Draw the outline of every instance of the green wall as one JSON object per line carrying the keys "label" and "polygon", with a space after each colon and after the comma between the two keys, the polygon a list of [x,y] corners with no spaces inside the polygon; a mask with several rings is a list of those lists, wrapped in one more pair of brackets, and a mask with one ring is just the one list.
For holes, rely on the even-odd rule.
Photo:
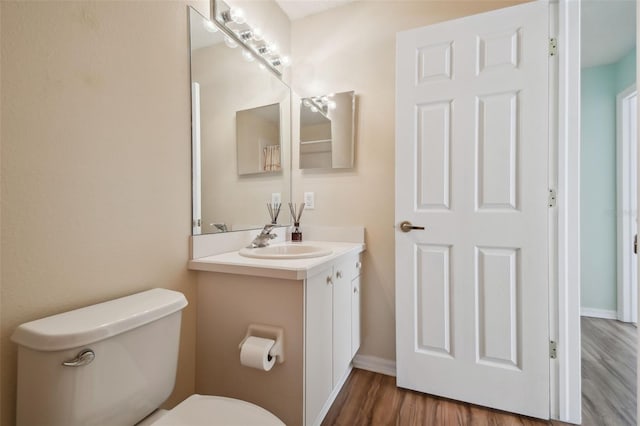
{"label": "green wall", "polygon": [[636,54],[634,49],[617,63],[582,69],[581,76],[581,263],[581,306],[585,308],[609,311],[617,311],[616,198],[616,97],[618,93],[635,82],[636,72]]}

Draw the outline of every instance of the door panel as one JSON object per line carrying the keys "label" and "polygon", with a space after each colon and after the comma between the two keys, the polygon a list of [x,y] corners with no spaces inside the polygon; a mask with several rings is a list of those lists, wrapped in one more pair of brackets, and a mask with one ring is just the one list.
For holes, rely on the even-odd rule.
{"label": "door panel", "polygon": [[397,41],[396,162],[396,223],[406,220],[427,229],[408,232],[396,231],[396,293],[397,383],[403,387],[542,418],[549,418],[548,241],[548,138],[549,132],[548,57],[548,3],[534,2],[400,33]]}

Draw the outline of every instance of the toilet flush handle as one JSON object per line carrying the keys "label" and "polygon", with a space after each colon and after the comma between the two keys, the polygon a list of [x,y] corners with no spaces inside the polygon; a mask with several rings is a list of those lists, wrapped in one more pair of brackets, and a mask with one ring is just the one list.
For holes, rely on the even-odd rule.
{"label": "toilet flush handle", "polygon": [[95,357],[95,353],[90,349],[85,349],[78,353],[74,359],[69,360],[62,363],[63,366],[72,367],[78,367],[86,365],[93,361]]}

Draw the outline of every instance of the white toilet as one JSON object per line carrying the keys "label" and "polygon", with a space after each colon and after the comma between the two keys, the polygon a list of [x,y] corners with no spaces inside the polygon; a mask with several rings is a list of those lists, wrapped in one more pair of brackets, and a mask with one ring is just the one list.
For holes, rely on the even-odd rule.
{"label": "white toilet", "polygon": [[18,346],[17,426],[99,426],[125,426],[140,425],[169,426],[216,425],[233,426],[283,426],[283,422],[266,410],[248,402],[223,397],[192,395],[169,411],[157,409],[171,394],[175,383],[180,331],[181,311],[188,304],[182,293],[164,289],[155,289],[23,324],[14,331],[12,339]]}

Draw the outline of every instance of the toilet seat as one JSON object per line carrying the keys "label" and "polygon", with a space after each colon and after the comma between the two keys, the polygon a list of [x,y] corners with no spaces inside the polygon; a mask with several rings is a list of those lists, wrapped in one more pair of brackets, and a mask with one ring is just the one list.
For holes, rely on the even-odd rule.
{"label": "toilet seat", "polygon": [[152,426],[269,426],[286,426],[283,422],[270,412],[254,404],[241,400],[223,397],[194,394],[180,403],[157,421],[152,423]]}

